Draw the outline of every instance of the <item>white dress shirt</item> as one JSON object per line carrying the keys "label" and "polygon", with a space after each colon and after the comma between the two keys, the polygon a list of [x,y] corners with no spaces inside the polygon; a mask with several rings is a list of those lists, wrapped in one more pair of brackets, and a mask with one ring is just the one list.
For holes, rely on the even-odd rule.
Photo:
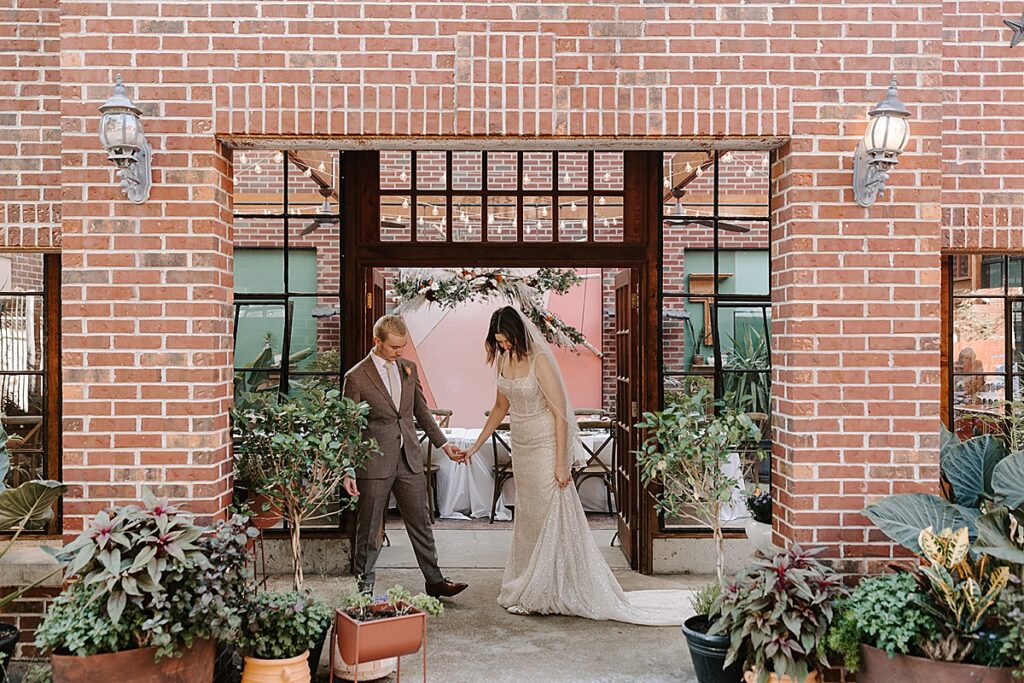
{"label": "white dress shirt", "polygon": [[401,369],[396,360],[392,361],[390,365],[391,378],[389,378],[389,373],[388,362],[376,353],[371,351],[371,357],[378,371],[384,386],[388,391],[396,408],[400,408],[402,387]]}

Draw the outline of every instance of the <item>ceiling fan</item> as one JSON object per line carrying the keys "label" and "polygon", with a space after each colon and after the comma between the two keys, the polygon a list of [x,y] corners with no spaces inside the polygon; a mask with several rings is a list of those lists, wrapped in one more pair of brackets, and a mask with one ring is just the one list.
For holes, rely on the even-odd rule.
{"label": "ceiling fan", "polygon": [[301,231],[300,235],[305,236],[324,226],[338,223],[339,218],[330,203],[330,198],[333,194],[333,190],[329,185],[325,185],[317,179],[319,186],[318,193],[323,197],[323,201],[312,221]]}

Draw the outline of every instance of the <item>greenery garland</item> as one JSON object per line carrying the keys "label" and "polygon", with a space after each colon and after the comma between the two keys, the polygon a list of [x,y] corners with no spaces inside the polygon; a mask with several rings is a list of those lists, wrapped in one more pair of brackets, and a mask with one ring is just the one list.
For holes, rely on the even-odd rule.
{"label": "greenery garland", "polygon": [[448,311],[464,303],[500,296],[517,305],[538,328],[550,343],[570,349],[583,345],[600,357],[602,353],[590,344],[581,332],[541,305],[541,295],[548,290],[562,295],[584,280],[574,269],[541,268],[533,274],[522,276],[513,274],[509,269],[466,269],[423,272],[397,277],[392,284],[392,292],[398,303],[398,311],[414,309],[423,302],[433,303]]}

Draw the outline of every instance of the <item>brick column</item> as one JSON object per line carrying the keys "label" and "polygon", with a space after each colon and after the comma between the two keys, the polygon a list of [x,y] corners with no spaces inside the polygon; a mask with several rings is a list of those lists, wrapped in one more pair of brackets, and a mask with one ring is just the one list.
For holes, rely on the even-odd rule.
{"label": "brick column", "polygon": [[[137,67],[132,51],[104,52],[89,27],[94,20],[65,15],[61,49],[67,57],[62,74],[63,185],[63,305],[64,479],[71,487],[64,503],[64,532],[74,535],[88,516],[105,506],[139,500],[143,486],[181,502],[206,520],[220,514],[230,501],[231,454],[228,409],[232,393],[230,180],[227,161],[211,131],[210,87],[185,84],[189,73],[165,69],[157,86],[153,71]],[[154,152],[154,185],[149,202],[135,206],[122,196],[98,139],[99,105],[109,96],[116,72],[122,72],[131,97],[144,111],[143,125]],[[132,31],[132,20],[106,21],[106,31]],[[131,44],[156,47],[159,39],[142,33]],[[86,51],[91,61],[86,67],[78,58]],[[183,59],[181,54],[167,53],[168,58]],[[152,29],[166,33],[167,25]]]}

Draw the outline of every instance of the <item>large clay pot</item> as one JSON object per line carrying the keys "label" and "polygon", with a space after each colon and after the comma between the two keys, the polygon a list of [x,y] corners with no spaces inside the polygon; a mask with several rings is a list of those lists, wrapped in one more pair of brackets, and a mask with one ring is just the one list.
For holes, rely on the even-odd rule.
{"label": "large clay pot", "polygon": [[[352,664],[401,656],[418,652],[422,645],[425,633],[426,613],[413,608],[409,614],[395,617],[364,622],[356,621],[343,610],[337,610],[336,617],[337,639],[341,657],[347,663]],[[377,604],[369,608],[375,611],[389,610],[388,604]]]}
{"label": "large clay pot", "polygon": [[102,681],[117,681],[121,683],[211,683],[213,679],[216,646],[213,640],[202,640],[196,642],[179,657],[168,657],[155,662],[156,647],[141,648],[114,653],[82,657],[70,655],[51,655],[54,683],[98,683]]}
{"label": "large clay pot", "polygon": [[310,683],[311,679],[308,661],[309,652],[305,651],[301,655],[287,659],[274,660],[245,657],[242,678],[242,683]]}
{"label": "large clay pot", "polygon": [[[774,673],[769,673],[769,683],[797,683],[794,679],[788,676],[779,676]],[[803,683],[820,683],[821,679],[818,672],[814,671],[807,676]],[[748,683],[756,683],[758,679],[757,674],[751,670],[744,673],[744,680]],[[891,679],[890,683],[895,683],[898,679]]]}
{"label": "large clay pot", "polygon": [[263,529],[268,529],[274,527],[282,520],[283,516],[281,509],[277,506],[264,494],[259,494],[253,498],[251,507],[252,513],[251,522],[256,528]]}
{"label": "large clay pot", "polygon": [[20,635],[20,630],[14,625],[4,622],[0,622],[0,652],[3,656],[2,662],[0,662],[0,682],[7,680],[7,671],[14,656],[15,651]]}
{"label": "large clay pot", "polygon": [[726,635],[709,635],[707,632],[710,626],[707,616],[697,615],[686,620],[682,626],[682,630],[685,636],[696,675],[699,683],[740,683],[743,679],[743,664],[745,659],[742,655],[728,667],[724,666],[731,639]]}
{"label": "large clay pot", "polygon": [[889,683],[896,680],[902,683],[1013,683],[1012,668],[1000,668],[969,664],[937,661],[914,656],[900,655],[892,658],[883,650],[861,644],[860,651],[862,662],[856,677],[859,683]]}

